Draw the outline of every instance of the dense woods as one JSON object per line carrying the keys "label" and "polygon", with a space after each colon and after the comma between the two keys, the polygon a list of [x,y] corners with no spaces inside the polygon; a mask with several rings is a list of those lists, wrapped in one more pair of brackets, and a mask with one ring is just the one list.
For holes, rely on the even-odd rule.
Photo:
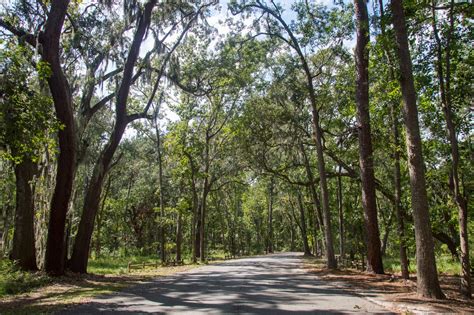
{"label": "dense woods", "polygon": [[15,261],[17,268],[27,271],[43,270],[53,276],[69,271],[86,274],[89,260],[103,257],[152,256],[164,262],[170,259],[203,262],[220,255],[250,255],[294,250],[324,258],[328,269],[336,269],[348,261],[360,260],[368,272],[384,274],[384,262],[396,260],[402,278],[416,275],[418,295],[438,299],[445,297],[439,285],[437,262],[446,258],[458,267],[461,293],[471,299],[471,262],[474,227],[472,192],[474,188],[473,165],[473,7],[469,1],[322,1],[171,1],[82,1],[76,0],[26,1],[16,0],[0,6],[0,226],[2,259]]}

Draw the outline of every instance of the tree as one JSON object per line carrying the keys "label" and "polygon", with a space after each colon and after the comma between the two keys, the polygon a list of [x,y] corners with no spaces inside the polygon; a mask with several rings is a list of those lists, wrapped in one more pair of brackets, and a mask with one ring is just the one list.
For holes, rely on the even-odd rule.
{"label": "tree", "polygon": [[60,60],[60,38],[68,7],[70,1],[53,0],[50,5],[50,9],[44,22],[44,31],[40,34],[32,34],[11,24],[4,19],[0,20],[0,26],[8,30],[18,37],[22,38],[34,48],[37,44],[36,37],[42,46],[41,56],[45,66],[49,69],[47,79],[56,112],[56,118],[63,126],[58,133],[59,150],[56,183],[51,202],[50,218],[48,228],[48,236],[45,263],[46,271],[54,275],[60,275],[64,273],[64,238],[66,215],[71,195],[75,172],[75,160],[76,156],[75,147],[75,125],[73,113],[72,99],[68,82],[63,71]]}
{"label": "tree", "polygon": [[451,75],[451,56],[452,45],[455,27],[455,1],[451,0],[449,6],[448,18],[449,22],[444,52],[444,62],[443,59],[443,48],[437,25],[437,18],[436,9],[437,1],[432,1],[431,7],[433,34],[435,39],[436,61],[436,71],[438,79],[440,98],[448,135],[452,164],[450,178],[452,185],[450,185],[451,194],[458,208],[459,226],[459,232],[461,255],[461,269],[462,273],[461,284],[461,291],[464,296],[471,299],[471,279],[467,223],[468,219],[468,203],[466,198],[462,191],[462,187],[459,174],[460,164],[460,157],[458,139],[454,114],[452,106]]}
{"label": "tree", "polygon": [[[257,0],[248,3],[244,2],[240,4],[235,3],[231,10],[234,15],[247,11],[256,10],[268,18],[266,20],[268,29],[257,33],[254,37],[261,35],[267,35],[279,39],[287,45],[297,55],[304,73],[306,82],[306,86],[309,98],[312,116],[312,129],[314,140],[316,147],[316,154],[318,161],[319,178],[322,201],[323,216],[325,233],[327,267],[331,269],[337,268],[337,263],[335,258],[332,233],[331,228],[331,221],[329,199],[329,195],[326,172],[326,164],[323,150],[322,133],[320,122],[320,107],[317,102],[317,98],[314,86],[314,79],[319,75],[318,70],[312,70],[310,64],[310,60],[305,54],[302,45],[305,43],[317,44],[317,40],[305,37],[304,36],[301,44],[295,35],[294,30],[281,16],[282,8],[272,2],[273,8],[261,1]],[[313,23],[312,19],[314,15],[313,9],[300,3],[298,12],[301,19],[300,24],[309,27],[311,35],[320,30],[311,29]],[[327,14],[327,12],[319,12],[322,14]],[[343,39],[343,33],[339,37]],[[334,32],[338,33],[339,29]],[[341,19],[345,18],[341,15]]]}
{"label": "tree", "polygon": [[357,74],[356,100],[358,113],[358,127],[360,171],[362,186],[362,201],[365,214],[365,221],[367,233],[367,271],[379,274],[384,273],[380,247],[380,237],[378,224],[373,159],[369,107],[369,76],[368,72],[369,54],[369,24],[367,6],[364,0],[354,0],[357,25],[356,62]]}
{"label": "tree", "polygon": [[401,0],[392,0],[391,4],[397,47],[397,52],[400,74],[400,83],[402,91],[403,103],[403,111],[406,130],[406,141],[410,179],[411,197],[415,229],[416,245],[417,269],[417,291],[420,296],[439,299],[445,298],[439,284],[434,253],[434,248],[430,222],[424,170],[424,166],[416,100],[416,93],[414,84],[411,60],[406,27],[404,8]]}

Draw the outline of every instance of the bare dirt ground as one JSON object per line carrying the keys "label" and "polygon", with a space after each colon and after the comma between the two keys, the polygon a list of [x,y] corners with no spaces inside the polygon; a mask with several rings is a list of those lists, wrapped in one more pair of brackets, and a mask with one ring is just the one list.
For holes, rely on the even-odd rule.
{"label": "bare dirt ground", "polygon": [[398,275],[376,275],[352,269],[347,269],[331,271],[324,268],[322,261],[312,258],[305,259],[307,268],[321,279],[338,284],[356,293],[378,302],[387,307],[393,310],[401,312],[421,312],[444,313],[474,313],[474,300],[466,301],[459,292],[460,280],[458,276],[446,275],[440,275],[440,281],[442,289],[447,298],[443,300],[424,299],[417,296],[416,291],[416,277],[412,277],[408,280],[401,279]]}

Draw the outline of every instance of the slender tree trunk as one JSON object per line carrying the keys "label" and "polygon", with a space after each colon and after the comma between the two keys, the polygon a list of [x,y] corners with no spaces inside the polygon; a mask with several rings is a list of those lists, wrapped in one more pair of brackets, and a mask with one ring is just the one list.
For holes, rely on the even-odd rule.
{"label": "slender tree trunk", "polygon": [[274,240],[273,231],[273,199],[274,185],[274,181],[273,176],[270,180],[268,194],[268,245],[267,249],[268,253],[272,253],[274,252],[274,248],[273,244]]}
{"label": "slender tree trunk", "polygon": [[159,197],[160,217],[161,221],[160,230],[160,253],[161,261],[165,263],[166,257],[166,252],[165,248],[166,242],[165,228],[164,219],[165,214],[164,207],[164,194],[163,175],[162,156],[161,141],[160,132],[157,120],[158,120],[158,112],[155,115],[155,126],[157,151],[157,155],[159,167]]}
{"label": "slender tree trunk", "polygon": [[98,214],[97,221],[97,222],[96,242],[95,247],[96,257],[100,257],[101,251],[101,233],[103,217],[107,198],[110,191],[112,180],[111,176],[109,176],[107,182],[105,191],[104,195],[102,199],[102,205],[100,210]]}
{"label": "slender tree trunk", "polygon": [[461,192],[459,176],[459,166],[460,158],[456,128],[453,116],[454,116],[451,103],[450,80],[451,75],[450,68],[451,44],[452,34],[454,30],[454,0],[450,0],[449,19],[450,24],[445,47],[445,61],[443,66],[443,56],[441,40],[438,33],[438,29],[436,21],[436,1],[432,1],[432,26],[436,44],[437,57],[436,66],[442,107],[446,123],[447,131],[451,152],[451,176],[452,185],[450,185],[451,193],[458,208],[460,245],[461,253],[460,257],[461,263],[461,292],[465,297],[470,299],[472,295],[469,251],[468,234],[467,221],[468,223],[468,204]]}
{"label": "slender tree trunk", "polygon": [[304,146],[302,142],[300,142],[299,147],[302,155],[306,173],[308,179],[310,183],[309,187],[310,193],[313,203],[315,212],[315,216],[317,220],[319,226],[321,230],[321,234],[324,239],[323,218],[321,208],[321,203],[320,201],[314,185],[314,178],[309,161]]}
{"label": "slender tree trunk", "polygon": [[205,176],[203,186],[201,201],[200,224],[200,230],[199,228],[200,234],[200,261],[205,263],[206,259],[205,250],[206,243],[205,226],[207,199],[208,195],[210,191],[210,180],[209,176],[210,164],[210,142],[211,138],[209,135],[209,131],[206,131],[206,139],[204,156],[205,164],[204,172]]}
{"label": "slender tree trunk", "polygon": [[11,259],[16,261],[22,270],[37,270],[35,245],[34,222],[34,203],[32,187],[32,182],[36,169],[36,164],[26,157],[19,163],[15,165],[16,187],[16,199],[15,222],[15,226],[13,238],[13,246],[11,254]]}
{"label": "slender tree trunk", "polygon": [[430,221],[424,170],[424,165],[416,100],[416,93],[414,83],[412,68],[412,63],[410,55],[404,10],[402,0],[392,0],[391,5],[393,17],[393,23],[396,37],[398,58],[400,70],[400,82],[404,106],[404,117],[406,129],[406,140],[409,171],[410,176],[411,196],[415,229],[417,266],[417,290],[419,295],[424,297],[440,299],[445,298],[439,285],[434,252],[434,247]]}
{"label": "slender tree trunk", "polygon": [[306,224],[305,213],[304,207],[301,195],[300,193],[297,194],[299,213],[300,211],[300,218],[301,224],[300,222],[300,227],[302,238],[304,251],[304,255],[307,256],[312,256],[310,248],[308,241]]}
{"label": "slender tree trunk", "polygon": [[401,203],[401,196],[402,192],[401,181],[400,152],[401,147],[399,133],[398,124],[395,112],[395,107],[391,105],[392,131],[395,149],[393,153],[394,159],[394,195],[395,199],[393,204],[397,218],[397,224],[399,240],[400,245],[399,246],[401,273],[402,279],[409,279],[409,263],[407,255],[407,250],[404,221],[405,213]]}
{"label": "slender tree trunk", "polygon": [[76,237],[70,262],[70,267],[73,272],[86,273],[90,247],[91,238],[94,226],[94,221],[98,210],[104,179],[111,166],[112,159],[130,119],[127,113],[127,105],[128,97],[133,78],[133,72],[136,61],[139,55],[140,47],[146,31],[150,24],[152,11],[156,3],[156,0],[149,0],[145,6],[144,11],[138,20],[137,28],[132,43],[126,62],[124,69],[122,81],[117,94],[116,103],[116,122],[108,143],[100,154],[94,168],[92,177],[86,191],[83,210]]}
{"label": "slender tree trunk", "polygon": [[196,210],[196,220],[195,235],[194,246],[195,262],[197,262],[197,258],[200,258],[201,253],[200,246],[201,242],[200,241],[201,221],[201,205],[199,204]]}
{"label": "slender tree trunk", "polygon": [[181,255],[182,247],[182,216],[181,212],[178,212],[177,220],[176,233],[176,261],[180,261],[182,259]]}
{"label": "slender tree trunk", "polygon": [[340,165],[337,179],[338,189],[338,203],[339,225],[339,237],[340,245],[339,243],[341,261],[343,261],[345,255],[344,246],[344,216],[343,205],[342,184],[342,179],[341,172],[342,168]]}
{"label": "slender tree trunk", "polygon": [[[393,103],[390,107],[390,113],[392,129],[393,145],[394,143],[393,158],[394,164],[393,168],[394,186],[394,196],[393,205],[397,219],[397,227],[399,239],[399,249],[400,257],[401,275],[403,279],[409,279],[409,263],[407,255],[407,250],[404,219],[405,217],[405,212],[402,206],[401,200],[402,194],[401,178],[400,155],[401,146],[400,139],[398,118],[399,114],[398,103]],[[395,74],[393,68],[393,59],[389,50],[384,44],[383,47],[389,66],[389,73],[391,82],[395,80]],[[383,2],[379,0],[379,5],[381,20],[381,31],[383,36],[386,36],[385,30]]]}
{"label": "slender tree trunk", "polygon": [[385,224],[385,231],[383,235],[382,240],[381,252],[382,256],[385,256],[387,247],[389,234],[390,234],[393,217],[393,211],[389,216],[388,221],[384,222]]}
{"label": "slender tree trunk", "polygon": [[369,50],[368,45],[370,41],[369,36],[369,23],[367,7],[365,0],[354,0],[355,9],[357,24],[357,40],[355,52],[357,73],[356,90],[356,99],[358,115],[358,128],[360,172],[362,187],[362,203],[364,210],[364,215],[367,237],[367,271],[382,275],[384,272],[380,247],[380,234],[378,225],[374,171],[369,108],[369,73],[368,69],[369,63]]}

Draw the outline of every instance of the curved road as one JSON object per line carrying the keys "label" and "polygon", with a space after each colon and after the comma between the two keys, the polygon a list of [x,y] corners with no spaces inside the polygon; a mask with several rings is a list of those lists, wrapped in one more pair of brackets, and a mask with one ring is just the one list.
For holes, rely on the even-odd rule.
{"label": "curved road", "polygon": [[301,253],[282,253],[228,261],[220,264],[206,266],[171,276],[157,279],[113,294],[95,298],[92,302],[59,313],[66,314],[108,313],[119,314],[131,313],[186,314],[334,314],[357,313],[390,313],[388,310],[321,280],[301,268]]}

